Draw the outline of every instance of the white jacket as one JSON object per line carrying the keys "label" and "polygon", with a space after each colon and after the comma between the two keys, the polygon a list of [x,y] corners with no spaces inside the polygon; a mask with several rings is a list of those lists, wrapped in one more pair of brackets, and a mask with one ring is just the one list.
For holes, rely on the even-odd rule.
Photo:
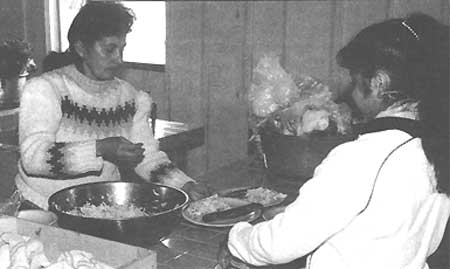
{"label": "white jacket", "polygon": [[427,268],[426,258],[434,252],[441,241],[450,212],[450,200],[446,195],[437,193],[435,174],[424,153],[419,138],[413,140],[396,151],[384,165],[377,180],[372,198],[368,207],[362,214],[358,215],[368,202],[377,172],[383,160],[394,148],[410,138],[409,134],[399,130],[388,130],[379,132],[364,134],[354,141],[342,144],[331,151],[325,159],[316,169],[313,177],[301,187],[298,198],[281,213],[272,220],[253,225],[243,222],[237,224],[230,230],[228,246],[233,255],[250,264],[259,265],[286,263],[309,254],[308,267],[312,269],[391,269],[420,269]]}

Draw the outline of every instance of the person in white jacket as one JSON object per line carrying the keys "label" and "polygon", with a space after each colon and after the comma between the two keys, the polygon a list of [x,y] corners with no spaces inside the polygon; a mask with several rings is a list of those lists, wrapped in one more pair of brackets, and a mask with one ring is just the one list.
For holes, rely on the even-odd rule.
{"label": "person in white jacket", "polygon": [[[119,167],[133,169],[145,181],[159,183],[184,189],[194,200],[209,194],[204,184],[198,183],[174,166],[165,153],[159,150],[158,141],[154,138],[148,121],[152,100],[147,93],[136,89],[130,84],[116,77],[116,71],[121,67],[123,50],[126,44],[126,37],[134,21],[134,14],[120,3],[94,1],[84,5],[74,19],[68,32],[69,50],[61,54],[52,55],[62,67],[46,67],[52,70],[28,81],[24,88],[21,99],[19,117],[19,136],[20,150],[19,173],[16,177],[16,186],[29,205],[46,209],[49,196],[64,188],[85,183],[120,180]],[[47,59],[46,63],[53,62]]]}
{"label": "person in white jacket", "polygon": [[[283,264],[308,255],[307,268],[316,269],[421,269],[428,268],[427,259],[439,246],[450,214],[448,159],[449,149],[449,28],[424,14],[413,14],[407,18],[393,19],[371,25],[359,32],[337,55],[338,64],[349,70],[352,78],[352,98],[356,106],[367,120],[367,124],[356,140],[342,144],[333,149],[315,170],[313,177],[300,188],[298,198],[271,220],[252,225],[246,222],[236,223],[229,232],[228,242],[222,252],[229,251],[236,260],[253,265]],[[220,264],[225,268],[229,260],[225,260]]]}

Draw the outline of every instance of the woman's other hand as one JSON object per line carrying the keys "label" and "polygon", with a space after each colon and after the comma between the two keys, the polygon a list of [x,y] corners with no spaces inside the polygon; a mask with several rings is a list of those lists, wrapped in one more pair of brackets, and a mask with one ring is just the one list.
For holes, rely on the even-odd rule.
{"label": "woman's other hand", "polygon": [[203,183],[201,183],[191,182],[193,181],[185,183],[182,188],[189,196],[193,201],[198,200],[208,196],[211,195],[211,192],[207,185]]}
{"label": "woman's other hand", "polygon": [[106,160],[115,164],[121,167],[135,167],[143,160],[144,156],[144,149],[142,143],[134,143],[122,137],[110,137],[106,138],[97,140],[96,144],[97,156],[102,156]]}

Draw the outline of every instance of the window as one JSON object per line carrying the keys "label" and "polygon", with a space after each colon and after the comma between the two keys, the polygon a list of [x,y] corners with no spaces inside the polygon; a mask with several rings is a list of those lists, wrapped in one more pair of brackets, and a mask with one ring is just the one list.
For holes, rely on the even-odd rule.
{"label": "window", "polygon": [[[166,34],[165,1],[120,1],[127,7],[133,10],[136,16],[136,20],[131,31],[127,36],[127,45],[124,51],[124,62],[163,65],[165,64],[165,44]],[[50,31],[49,42],[49,49],[55,51],[64,51],[68,48],[67,33],[73,19],[86,0],[49,0],[49,27]]]}

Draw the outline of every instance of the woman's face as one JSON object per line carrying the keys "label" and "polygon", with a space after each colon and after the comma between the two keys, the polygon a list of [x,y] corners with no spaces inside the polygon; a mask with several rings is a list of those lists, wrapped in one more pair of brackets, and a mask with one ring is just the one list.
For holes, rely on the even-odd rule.
{"label": "woman's face", "polygon": [[93,80],[109,80],[113,79],[116,73],[123,63],[122,58],[124,48],[126,44],[126,35],[119,36],[112,36],[106,37],[94,42],[92,46],[80,46],[82,47],[78,52],[82,59],[82,68],[81,72]]}
{"label": "woman's face", "polygon": [[351,73],[351,77],[352,79],[351,83],[352,93],[351,95],[355,105],[366,120],[372,119],[383,109],[382,103],[382,98],[380,98],[378,92],[374,91],[369,87],[370,83],[367,78],[366,80],[361,74]]}

